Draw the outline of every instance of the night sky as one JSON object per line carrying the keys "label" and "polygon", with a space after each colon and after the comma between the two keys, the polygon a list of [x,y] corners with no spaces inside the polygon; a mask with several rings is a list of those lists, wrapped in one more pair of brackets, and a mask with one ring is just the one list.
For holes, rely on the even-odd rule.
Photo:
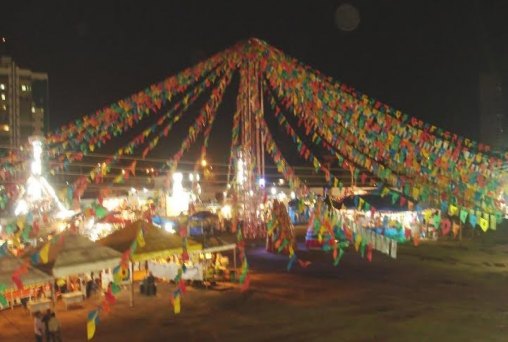
{"label": "night sky", "polygon": [[49,73],[50,82],[51,129],[82,115],[87,114],[165,78],[243,39],[258,37],[341,82],[351,85],[363,92],[423,120],[466,136],[476,138],[479,118],[478,95],[478,72],[487,71],[499,74],[508,86],[508,30],[506,1],[424,1],[392,0],[348,1],[360,11],[361,21],[357,29],[351,32],[340,31],[335,22],[335,11],[343,1],[186,1],[179,1],[84,1],[3,1],[0,13],[0,33],[8,39],[7,52],[22,66]]}

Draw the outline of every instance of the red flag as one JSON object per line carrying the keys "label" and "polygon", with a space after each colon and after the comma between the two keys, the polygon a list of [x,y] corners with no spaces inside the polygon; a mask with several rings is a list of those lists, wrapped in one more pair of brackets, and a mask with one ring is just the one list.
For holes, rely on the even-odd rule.
{"label": "red flag", "polygon": [[311,263],[310,261],[298,259],[298,261],[299,265],[303,268],[307,268]]}
{"label": "red flag", "polygon": [[116,298],[115,297],[112,293],[110,287],[107,292],[105,294],[105,299],[108,304],[114,304],[116,302]]}
{"label": "red flag", "polygon": [[182,293],[186,293],[186,286],[185,281],[184,279],[180,279],[178,287],[179,287]]}
{"label": "red flag", "polygon": [[20,275],[16,273],[14,273],[11,277],[11,279],[15,284],[18,290],[23,290],[24,287],[22,282],[20,278]]}
{"label": "red flag", "polygon": [[250,286],[250,274],[247,274],[241,288],[241,292],[244,292],[248,290]]}
{"label": "red flag", "polygon": [[372,251],[373,249],[371,244],[368,244],[367,247],[367,260],[370,262],[372,262],[372,256],[373,252]]}

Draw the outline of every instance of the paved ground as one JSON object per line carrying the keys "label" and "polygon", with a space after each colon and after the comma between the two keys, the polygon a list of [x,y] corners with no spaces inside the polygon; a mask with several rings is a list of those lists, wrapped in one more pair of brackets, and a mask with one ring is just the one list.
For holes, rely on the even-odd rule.
{"label": "paved ground", "polygon": [[[249,256],[252,272],[251,290],[243,294],[237,289],[222,292],[190,288],[182,302],[182,313],[178,316],[173,315],[169,297],[172,286],[160,284],[158,296],[149,298],[136,295],[134,308],[129,308],[127,293],[123,292],[109,314],[103,315],[97,329],[95,341],[273,341],[277,340],[310,341],[508,341],[508,266],[507,240],[500,239],[498,243],[479,241],[461,244],[442,242],[417,247],[405,246],[399,249],[399,259],[393,260],[375,252],[372,264],[361,258],[354,250],[348,251],[338,267],[333,267],[330,255],[319,252],[301,252],[300,257],[313,261],[307,269],[296,268],[290,273],[286,272],[287,259],[283,256],[267,254],[262,248],[249,248]],[[22,309],[0,312],[0,341],[32,341],[32,321]],[[86,332],[86,314],[94,305],[93,300],[84,307],[66,311],[58,303],[57,314],[62,323],[64,341],[84,341]]]}

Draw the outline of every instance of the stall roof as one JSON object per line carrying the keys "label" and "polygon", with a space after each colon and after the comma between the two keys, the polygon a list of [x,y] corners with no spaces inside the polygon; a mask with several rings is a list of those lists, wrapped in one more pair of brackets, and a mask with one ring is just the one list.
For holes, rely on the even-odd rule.
{"label": "stall roof", "polygon": [[83,273],[96,272],[105,269],[114,267],[118,265],[121,259],[122,254],[115,250],[98,244],[81,235],[68,231],[57,236],[50,243],[50,247],[48,257],[48,263],[40,265],[40,269],[48,270],[56,277],[63,277]]}
{"label": "stall roof", "polygon": [[[16,289],[16,285],[12,280],[12,276],[14,272],[22,266],[25,262],[21,259],[9,253],[7,255],[0,257],[0,284],[5,284],[8,290],[11,289]],[[27,272],[22,274],[20,278],[24,286],[28,287],[36,285],[40,285],[52,281],[53,277],[33,267],[29,264],[27,267]]]}
{"label": "stall roof", "polygon": [[[138,244],[134,254],[130,257],[134,261],[141,261],[159,258],[165,258],[177,254],[181,254],[183,250],[182,247],[183,243],[181,237],[177,235],[168,233],[148,222],[143,220],[139,220],[115,232],[98,241],[102,246],[107,246],[122,252],[128,249],[136,239],[140,230],[143,229],[143,234],[145,245],[142,247]],[[202,250],[202,245],[188,237],[188,251],[193,251]]]}
{"label": "stall roof", "polygon": [[217,252],[229,250],[234,250],[236,247],[236,242],[234,237],[220,236],[213,236],[207,238],[204,244],[204,248],[203,252]]}

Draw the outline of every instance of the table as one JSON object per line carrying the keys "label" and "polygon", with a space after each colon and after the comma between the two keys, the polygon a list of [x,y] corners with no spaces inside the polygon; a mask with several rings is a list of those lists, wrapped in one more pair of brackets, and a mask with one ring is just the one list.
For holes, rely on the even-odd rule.
{"label": "table", "polygon": [[83,293],[80,291],[75,291],[73,292],[67,293],[63,293],[61,296],[65,304],[66,310],[68,310],[68,307],[70,304],[81,303],[83,302]]}
{"label": "table", "polygon": [[41,300],[34,301],[30,301],[27,303],[27,307],[30,313],[30,315],[35,312],[39,311],[42,312],[46,310],[51,308],[52,302],[50,299],[39,299]]}

